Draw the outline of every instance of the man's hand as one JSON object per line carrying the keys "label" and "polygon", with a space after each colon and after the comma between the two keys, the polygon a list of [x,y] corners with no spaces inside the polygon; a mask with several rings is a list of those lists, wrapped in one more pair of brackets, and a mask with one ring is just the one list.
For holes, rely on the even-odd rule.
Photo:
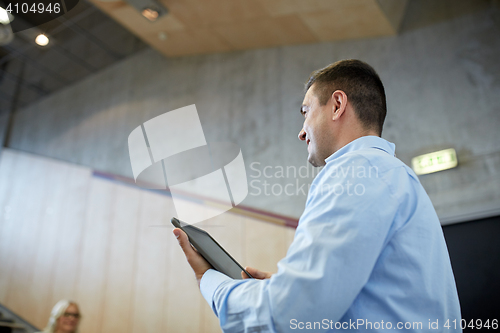
{"label": "man's hand", "polygon": [[189,241],[188,237],[185,232],[178,228],[175,228],[173,232],[179,243],[184,253],[189,264],[193,270],[195,274],[198,284],[200,287],[200,282],[203,275],[207,270],[212,268],[210,264],[192,247]]}
{"label": "man's hand", "polygon": [[[273,274],[273,273],[262,271],[259,270],[255,268],[249,267],[245,267],[245,270],[256,279],[257,279],[261,280],[270,278]],[[249,278],[245,272],[243,271],[242,270],[241,275],[243,279],[247,279]]]}

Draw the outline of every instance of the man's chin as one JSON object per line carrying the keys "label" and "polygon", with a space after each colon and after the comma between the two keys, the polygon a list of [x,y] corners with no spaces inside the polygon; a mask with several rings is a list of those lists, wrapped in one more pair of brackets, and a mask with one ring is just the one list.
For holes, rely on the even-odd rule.
{"label": "man's chin", "polygon": [[314,167],[318,167],[317,161],[315,160],[313,156],[309,155],[308,160],[309,163]]}
{"label": "man's chin", "polygon": [[314,167],[321,167],[325,165],[326,164],[325,160],[322,160],[318,161],[318,158],[311,154],[309,154],[308,158],[308,162]]}

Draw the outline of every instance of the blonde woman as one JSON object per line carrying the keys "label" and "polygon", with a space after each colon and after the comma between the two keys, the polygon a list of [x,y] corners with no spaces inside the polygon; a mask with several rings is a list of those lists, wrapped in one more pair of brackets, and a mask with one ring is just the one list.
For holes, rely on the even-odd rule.
{"label": "blonde woman", "polygon": [[80,314],[78,306],[75,302],[67,300],[60,300],[53,308],[48,323],[45,329],[41,333],[76,333],[80,319]]}

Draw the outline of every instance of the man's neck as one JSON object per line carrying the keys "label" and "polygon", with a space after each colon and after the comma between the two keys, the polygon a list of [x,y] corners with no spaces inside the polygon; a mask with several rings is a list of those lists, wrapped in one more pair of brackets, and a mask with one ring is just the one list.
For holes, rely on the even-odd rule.
{"label": "man's neck", "polygon": [[380,137],[375,131],[367,130],[363,131],[362,131],[350,133],[341,138],[338,142],[335,148],[335,152],[339,150],[348,144],[355,140],[365,136],[375,136]]}

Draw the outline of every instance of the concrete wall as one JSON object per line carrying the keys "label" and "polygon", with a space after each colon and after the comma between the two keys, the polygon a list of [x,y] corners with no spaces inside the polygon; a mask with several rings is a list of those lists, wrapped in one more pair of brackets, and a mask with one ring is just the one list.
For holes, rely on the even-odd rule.
{"label": "concrete wall", "polygon": [[[266,166],[298,167],[306,166],[306,146],[296,138],[303,120],[298,111],[303,97],[303,83],[312,71],[340,59],[357,58],[368,62],[378,71],[385,85],[388,101],[388,112],[383,137],[395,143],[397,156],[408,165],[413,156],[443,148],[453,147],[457,149],[460,166],[455,169],[421,177],[421,181],[428,192],[443,222],[448,223],[480,214],[494,213],[500,205],[500,41],[499,12],[494,6],[453,16],[446,20],[424,24],[408,23],[399,36],[374,39],[305,45],[173,59],[166,59],[151,49],[145,51],[29,107],[17,112],[9,147],[60,159],[127,176],[132,176],[127,147],[127,135],[141,123],[165,112],[195,103],[208,141],[233,141],[241,146],[250,180],[258,180],[252,184],[264,191],[262,181],[282,186],[292,182],[295,195],[255,195],[258,191],[253,187],[243,204],[291,216],[301,216],[306,197],[299,189],[301,185],[310,183],[314,175],[309,167],[307,177],[255,178],[256,168],[261,170]],[[414,15],[410,5],[408,15]],[[281,188],[275,185],[275,194]]]}

